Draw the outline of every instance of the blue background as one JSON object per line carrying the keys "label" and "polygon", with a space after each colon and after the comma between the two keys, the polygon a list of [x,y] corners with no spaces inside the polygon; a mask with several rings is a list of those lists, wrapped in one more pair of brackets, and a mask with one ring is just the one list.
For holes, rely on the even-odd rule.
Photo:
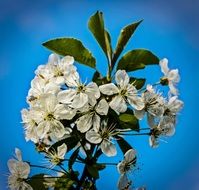
{"label": "blue background", "polygon": [[[185,106],[180,115],[177,126],[177,132],[173,138],[168,139],[168,143],[162,143],[158,149],[151,149],[148,144],[148,137],[131,137],[130,141],[137,151],[139,159],[138,164],[140,169],[136,169],[132,176],[135,186],[146,185],[149,190],[174,190],[178,189],[185,190],[199,190],[199,144],[198,137],[199,131],[198,120],[198,83],[199,67],[198,63],[199,47],[199,1],[189,0],[174,0],[170,1],[158,0],[142,1],[144,0],[120,1],[115,0],[87,1],[83,0],[69,1],[61,1],[46,0],[42,1],[10,0],[0,0],[0,86],[0,127],[0,189],[5,189],[7,185],[6,176],[8,172],[6,161],[13,155],[15,146],[22,149],[24,159],[29,160],[34,163],[43,163],[43,158],[37,154],[32,143],[25,143],[21,121],[20,110],[27,106],[25,100],[30,84],[31,79],[34,77],[34,71],[39,64],[46,63],[48,56],[50,52],[41,46],[42,42],[55,37],[69,36],[81,39],[86,47],[91,50],[98,61],[97,67],[105,73],[105,67],[102,66],[106,61],[101,50],[87,29],[87,20],[96,10],[100,10],[104,12],[106,25],[112,36],[113,47],[116,43],[117,37],[121,28],[125,25],[143,18],[144,20],[131,41],[127,46],[127,50],[140,47],[149,49],[156,53],[160,58],[167,57],[170,61],[170,68],[179,68],[182,80],[179,86],[181,94],[180,98],[185,102]],[[118,176],[116,169],[110,165],[107,169],[100,173],[101,177],[98,183],[99,189],[116,189],[116,184]],[[141,72],[134,73],[149,78],[149,82],[156,82],[161,75],[159,67],[152,66]],[[78,67],[83,79],[89,78],[90,70],[81,66]],[[117,161],[123,159],[120,151],[116,159],[110,159],[102,158],[102,161]]]}

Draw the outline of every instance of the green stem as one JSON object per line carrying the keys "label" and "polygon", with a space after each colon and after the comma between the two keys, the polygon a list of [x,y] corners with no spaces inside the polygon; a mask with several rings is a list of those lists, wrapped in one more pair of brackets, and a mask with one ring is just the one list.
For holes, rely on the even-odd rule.
{"label": "green stem", "polygon": [[31,168],[32,167],[39,168],[46,169],[58,172],[64,173],[65,175],[65,172],[55,169],[46,167],[45,166],[41,166],[37,165],[29,164]]}
{"label": "green stem", "polygon": [[142,133],[134,134],[122,133],[124,134],[119,134],[122,135],[133,136],[137,136],[150,135],[150,133]]}
{"label": "green stem", "polygon": [[68,173],[65,169],[61,164],[57,165],[67,174]]}

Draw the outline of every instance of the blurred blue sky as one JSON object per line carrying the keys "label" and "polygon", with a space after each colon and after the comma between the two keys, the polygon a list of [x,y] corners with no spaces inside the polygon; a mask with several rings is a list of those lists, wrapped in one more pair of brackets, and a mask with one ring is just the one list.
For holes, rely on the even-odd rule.
{"label": "blurred blue sky", "polygon": [[[34,0],[0,0],[0,84],[1,88],[0,95],[1,106],[0,113],[1,128],[0,139],[0,189],[6,189],[7,160],[12,156],[15,146],[22,149],[25,160],[29,160],[34,163],[40,163],[44,160],[34,150],[34,146],[30,143],[25,143],[21,121],[20,110],[27,106],[25,100],[30,84],[31,79],[34,77],[34,71],[39,64],[46,63],[48,56],[50,52],[41,46],[42,42],[55,37],[69,36],[81,39],[86,47],[92,51],[97,60],[97,65],[105,74],[105,69],[102,65],[105,60],[102,52],[93,38],[90,34],[87,28],[87,20],[96,10],[100,10],[104,12],[106,25],[112,36],[113,47],[116,43],[117,37],[121,28],[125,25],[140,19],[145,19],[128,45],[127,50],[140,47],[149,49],[156,53],[160,58],[167,57],[170,61],[170,68],[179,68],[181,76],[181,82],[179,86],[181,94],[180,98],[185,102],[185,106],[179,118],[177,126],[177,131],[173,138],[168,139],[168,143],[162,143],[158,149],[151,149],[148,144],[148,139],[145,137],[136,137],[129,139],[137,151],[139,159],[138,163],[140,169],[135,171],[132,177],[136,186],[141,185],[146,185],[149,190],[199,190],[199,145],[198,108],[199,66],[199,1],[195,0],[172,0],[168,1],[160,0],[133,0],[129,1],[107,0],[88,0],[62,1],[46,0],[40,1]],[[106,189],[116,190],[116,184],[118,176],[116,168],[109,167],[101,173],[101,178],[98,182],[99,190]],[[161,75],[158,67],[152,66],[142,71],[134,74],[149,78],[148,82],[152,83],[157,81]],[[79,65],[79,70],[84,79],[89,78],[90,70]],[[117,161],[122,159],[122,155],[119,154],[120,158],[113,159]],[[103,160],[112,161],[112,159],[101,158]]]}

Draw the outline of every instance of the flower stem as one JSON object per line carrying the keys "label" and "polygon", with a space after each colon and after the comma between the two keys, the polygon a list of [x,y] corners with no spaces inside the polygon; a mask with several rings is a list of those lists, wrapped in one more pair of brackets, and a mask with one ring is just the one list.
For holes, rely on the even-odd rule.
{"label": "flower stem", "polygon": [[41,166],[37,165],[29,164],[31,168],[32,167],[39,168],[46,169],[58,172],[64,173],[65,175],[65,172],[55,169],[46,167],[45,166]]}
{"label": "flower stem", "polygon": [[134,134],[122,133],[124,134],[119,134],[122,135],[135,136],[139,136],[150,135],[150,133],[142,133]]}
{"label": "flower stem", "polygon": [[57,165],[66,173],[68,173],[65,169],[61,164]]}

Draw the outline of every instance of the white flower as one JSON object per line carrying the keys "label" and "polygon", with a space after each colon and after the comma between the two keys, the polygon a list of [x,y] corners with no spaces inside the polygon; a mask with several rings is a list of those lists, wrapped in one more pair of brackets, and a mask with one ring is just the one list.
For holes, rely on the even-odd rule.
{"label": "white flower", "polygon": [[49,151],[47,155],[47,156],[50,160],[51,164],[52,162],[52,167],[61,163],[62,161],[63,159],[64,161],[64,157],[67,151],[67,147],[65,143],[61,144],[63,145],[57,147],[57,151],[53,150],[54,151]]}
{"label": "white flower", "polygon": [[178,91],[175,86],[176,86],[176,84],[180,81],[180,77],[178,71],[178,69],[169,70],[168,65],[168,59],[164,58],[165,59],[160,60],[159,64],[161,68],[162,73],[163,71],[164,76],[161,80],[162,83],[164,84],[164,83],[168,84],[170,91],[171,94],[176,95],[178,94]]}
{"label": "white flower", "polygon": [[101,99],[96,105],[92,106],[89,107],[88,110],[86,110],[85,114],[79,118],[78,119],[76,122],[77,126],[77,129],[82,133],[86,132],[87,131],[93,126],[94,130],[97,131],[99,130],[100,126],[100,122],[101,120],[99,115],[107,115],[109,107],[109,106],[105,99]]}
{"label": "white flower", "polygon": [[59,56],[55,54],[51,54],[49,57],[48,62],[48,64],[39,66],[35,73],[36,73],[36,75],[44,78],[44,79],[54,83],[58,85],[60,85],[64,84],[67,80],[67,79],[76,74],[76,68],[73,64],[74,62],[74,58],[70,56],[66,56],[61,59],[60,58]]}
{"label": "white flower", "polygon": [[116,147],[114,143],[111,141],[113,137],[112,136],[116,134],[116,133],[113,126],[108,127],[107,124],[107,122],[103,121],[101,125],[100,129],[97,133],[94,129],[92,129],[86,133],[86,138],[89,142],[95,144],[99,144],[100,142],[100,147],[103,153],[109,157],[111,156],[115,156],[117,153]]}
{"label": "white flower", "polygon": [[21,113],[24,126],[25,130],[25,137],[26,141],[29,141],[30,140],[34,142],[34,143],[38,143],[39,139],[39,135],[38,137],[36,129],[37,125],[36,121],[38,121],[38,119],[35,119],[39,116],[32,110],[22,109]]}
{"label": "white flower", "polygon": [[63,127],[65,126],[59,121],[62,119],[67,119],[69,120],[73,118],[76,113],[76,111],[62,104],[59,104],[58,100],[57,100],[56,96],[52,95],[47,95],[49,96],[44,97],[39,101],[39,105],[38,107],[34,107],[34,109],[40,117],[40,120],[36,122],[38,123],[37,129],[37,133],[38,135],[41,139],[45,137],[49,132],[53,134],[54,137],[60,138],[64,136],[65,134],[69,134],[71,131],[71,129],[67,127]]}
{"label": "white flower", "polygon": [[79,75],[75,75],[77,76],[73,76],[69,77],[67,84],[70,88],[66,90],[61,91],[58,95],[58,99],[61,103],[69,105],[74,108],[77,109],[79,109],[86,105],[88,103],[92,105],[96,104],[96,100],[100,97],[100,92],[98,87],[96,83],[92,82],[91,82],[87,85],[81,83],[79,79]]}
{"label": "white flower", "polygon": [[32,104],[32,101],[39,99],[43,96],[45,96],[47,94],[57,94],[59,92],[60,88],[58,85],[52,82],[46,82],[46,80],[42,78],[38,77],[35,77],[31,82],[31,87],[28,93],[28,95],[27,99],[28,103]]}
{"label": "white flower", "polygon": [[132,169],[133,166],[134,168],[135,162],[136,154],[134,150],[133,149],[129,149],[125,154],[124,156],[124,160],[123,160],[119,163],[118,163],[117,167],[118,171],[120,174],[124,174],[128,172]]}
{"label": "white flower", "polygon": [[176,117],[179,112],[182,108],[184,104],[183,103],[181,100],[179,100],[177,96],[172,96],[174,97],[170,97],[168,102],[164,105],[164,113],[160,120],[160,125],[159,123],[160,128],[170,128],[176,125]]}
{"label": "white flower", "polygon": [[176,117],[178,113],[182,108],[183,106],[183,102],[180,100],[179,100],[177,96],[174,96],[170,98],[169,101],[164,104],[164,112],[163,114],[158,121],[151,120],[151,129],[152,127],[151,134],[149,140],[149,142],[150,146],[155,147],[157,147],[159,144],[158,139],[160,136],[169,137],[173,135],[174,135],[175,131],[176,119]]}
{"label": "white flower", "polygon": [[8,178],[8,184],[10,189],[13,190],[20,190],[18,189],[25,190],[33,190],[33,189],[27,182],[26,184],[26,179],[27,179],[30,172],[30,165],[29,167],[28,163],[22,161],[21,151],[17,148],[15,149],[16,159],[12,159],[8,160],[8,167],[11,174],[10,175]]}
{"label": "white flower", "polygon": [[136,88],[132,85],[134,84],[129,84],[129,77],[126,72],[125,70],[117,70],[115,78],[117,86],[116,85],[112,83],[101,85],[99,88],[102,93],[109,96],[115,95],[109,104],[111,108],[117,112],[125,112],[127,109],[127,102],[134,108],[138,110],[142,110],[144,106],[144,104],[141,98],[142,97],[138,97]]}
{"label": "white flower", "polygon": [[161,94],[155,92],[155,91],[151,85],[147,85],[146,91],[143,93],[142,94],[142,98],[145,105],[145,107],[141,110],[134,110],[134,112],[135,116],[139,119],[142,119],[144,116],[145,112],[147,112],[148,117],[159,117],[163,114],[164,110],[164,99],[161,95]]}

